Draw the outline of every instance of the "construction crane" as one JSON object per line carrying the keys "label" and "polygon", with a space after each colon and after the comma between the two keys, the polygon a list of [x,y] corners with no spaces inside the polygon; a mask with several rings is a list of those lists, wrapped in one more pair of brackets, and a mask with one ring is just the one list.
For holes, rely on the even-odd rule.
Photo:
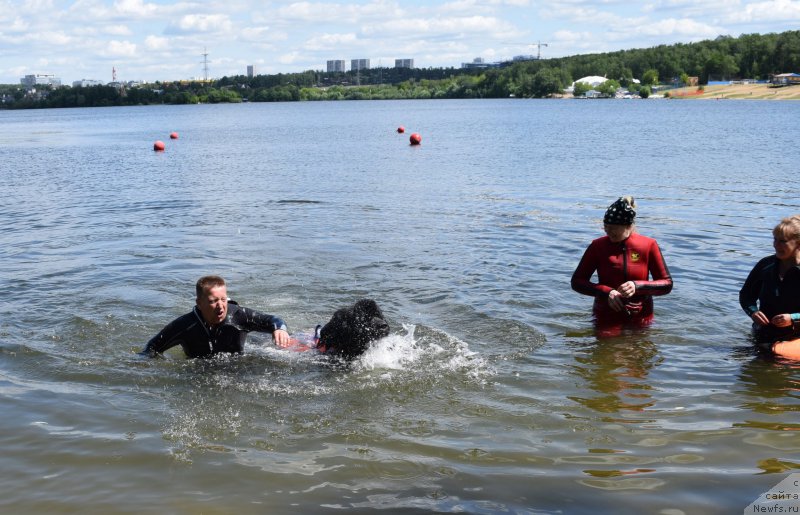
{"label": "construction crane", "polygon": [[520,45],[530,46],[531,47],[536,46],[537,48],[537,55],[536,59],[541,61],[541,48],[549,46],[548,43],[542,43],[539,41],[536,43],[519,43],[505,42],[505,44]]}
{"label": "construction crane", "polygon": [[[537,53],[537,60],[541,60],[541,47],[546,47],[549,45],[546,43],[541,43],[540,41],[535,44],[537,47],[538,48]],[[534,46],[534,44],[529,45],[532,46]]]}

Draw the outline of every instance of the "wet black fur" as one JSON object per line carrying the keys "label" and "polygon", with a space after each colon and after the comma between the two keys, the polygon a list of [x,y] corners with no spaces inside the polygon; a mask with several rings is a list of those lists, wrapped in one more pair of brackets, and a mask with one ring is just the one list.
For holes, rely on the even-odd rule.
{"label": "wet black fur", "polygon": [[372,341],[388,336],[389,332],[389,326],[376,302],[370,299],[361,299],[351,307],[343,308],[336,311],[330,320],[321,330],[319,345],[326,347],[326,353],[347,359],[352,359],[364,353]]}

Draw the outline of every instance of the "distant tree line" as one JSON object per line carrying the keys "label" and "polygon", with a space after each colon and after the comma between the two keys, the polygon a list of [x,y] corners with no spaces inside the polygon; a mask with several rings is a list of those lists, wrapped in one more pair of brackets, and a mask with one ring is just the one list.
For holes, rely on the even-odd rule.
{"label": "distant tree line", "polygon": [[[269,75],[224,77],[210,82],[170,82],[123,89],[108,86],[41,88],[34,94],[29,94],[20,86],[0,86],[0,107],[13,108],[78,107],[128,105],[210,103],[390,99],[546,97],[560,93],[575,80],[585,76],[598,75],[614,80],[607,87],[624,86],[642,90],[645,96],[650,93],[649,87],[658,83],[687,82],[689,77],[698,77],[700,85],[713,80],[748,79],[767,79],[774,74],[800,71],[800,31],[789,31],[778,34],[727,36],[695,43],[656,46],[651,48],[509,63],[498,68],[480,69],[440,68],[384,68],[332,73],[317,71]],[[634,83],[633,78],[641,80],[641,86]]]}

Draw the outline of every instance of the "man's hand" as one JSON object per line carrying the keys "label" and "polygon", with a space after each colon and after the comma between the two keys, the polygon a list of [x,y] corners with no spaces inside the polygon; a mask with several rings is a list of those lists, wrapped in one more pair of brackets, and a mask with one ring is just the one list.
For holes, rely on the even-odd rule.
{"label": "man's hand", "polygon": [[279,347],[284,348],[288,347],[290,345],[291,341],[290,337],[287,331],[281,329],[277,329],[272,334],[274,343]]}

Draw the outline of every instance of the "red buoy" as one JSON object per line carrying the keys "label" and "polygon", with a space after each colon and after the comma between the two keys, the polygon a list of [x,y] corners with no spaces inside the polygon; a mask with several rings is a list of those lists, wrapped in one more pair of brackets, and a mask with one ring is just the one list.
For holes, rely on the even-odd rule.
{"label": "red buoy", "polygon": [[164,142],[160,141],[156,141],[153,146],[154,151],[163,151],[165,150],[165,146]]}
{"label": "red buoy", "polygon": [[170,135],[170,139],[178,139],[179,136],[177,132],[172,132]]}
{"label": "red buoy", "polygon": [[420,145],[421,143],[422,138],[420,134],[418,133],[412,133],[410,136],[410,144],[413,145]]}
{"label": "red buoy", "polygon": [[403,126],[399,126],[397,129],[397,133],[399,133],[401,134],[405,132],[405,128]]}

